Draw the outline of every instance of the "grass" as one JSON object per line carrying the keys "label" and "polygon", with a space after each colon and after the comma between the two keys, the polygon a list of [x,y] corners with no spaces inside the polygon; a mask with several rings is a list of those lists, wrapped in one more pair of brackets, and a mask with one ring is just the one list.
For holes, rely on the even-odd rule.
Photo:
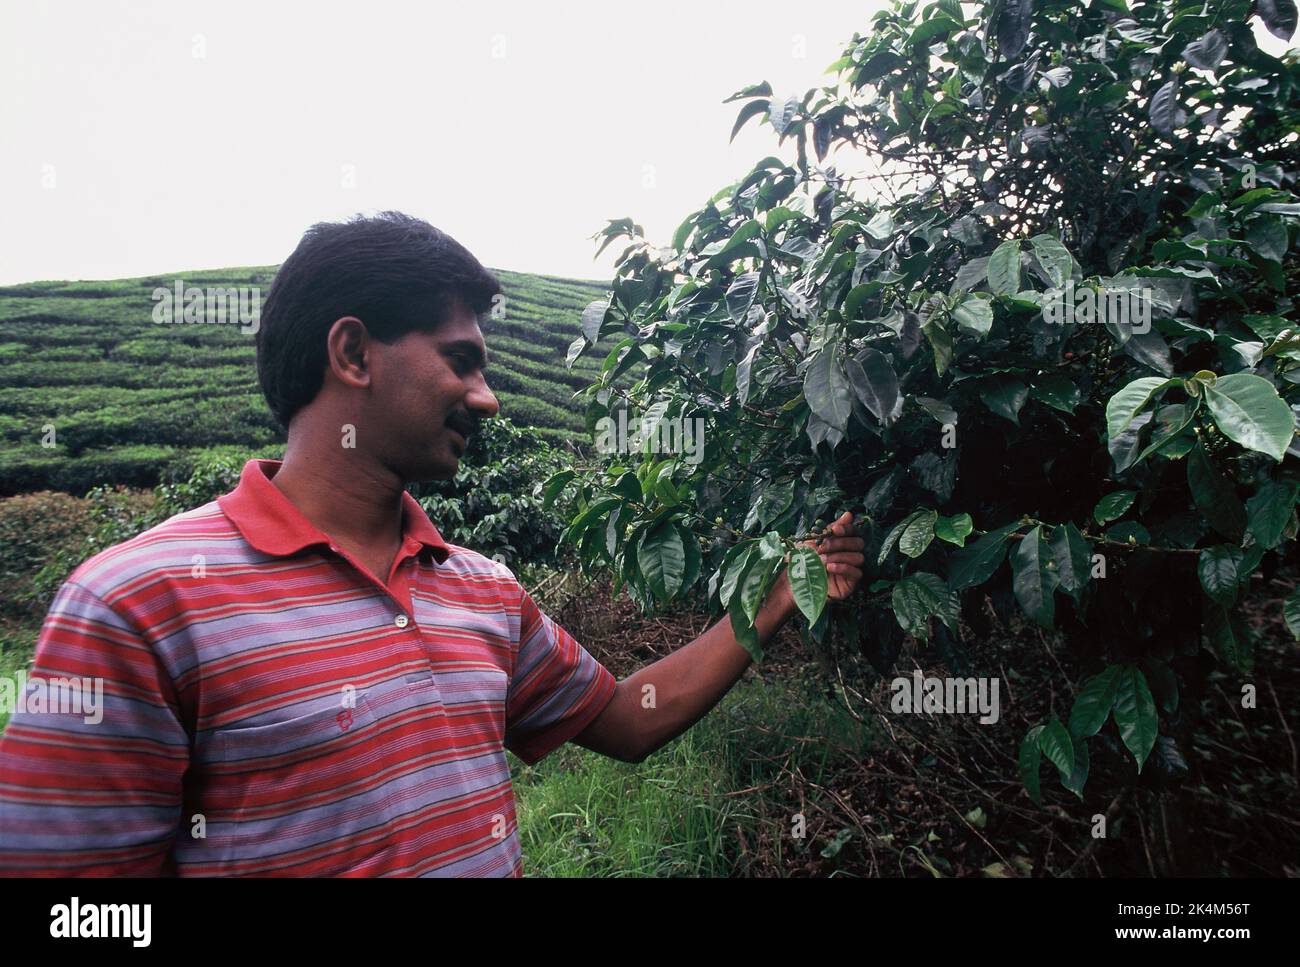
{"label": "grass", "polygon": [[[797,773],[814,783],[842,756],[861,757],[876,738],[837,707],[797,682],[753,679],[738,684],[713,711],[682,736],[640,764],[621,763],[569,743],[532,768],[512,757],[525,873],[530,876],[569,877],[733,876],[751,873],[758,862],[768,874],[788,869],[787,861],[812,853],[807,843],[791,836],[797,806],[786,800],[787,778]],[[748,849],[762,843],[759,855]]]}

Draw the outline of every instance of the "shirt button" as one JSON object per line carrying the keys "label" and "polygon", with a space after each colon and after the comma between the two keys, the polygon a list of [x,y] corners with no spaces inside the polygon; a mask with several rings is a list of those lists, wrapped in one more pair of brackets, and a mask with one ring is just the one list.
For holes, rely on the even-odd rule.
{"label": "shirt button", "polygon": [[398,614],[396,617],[394,622],[397,628],[401,629],[407,627],[410,619],[404,614]]}

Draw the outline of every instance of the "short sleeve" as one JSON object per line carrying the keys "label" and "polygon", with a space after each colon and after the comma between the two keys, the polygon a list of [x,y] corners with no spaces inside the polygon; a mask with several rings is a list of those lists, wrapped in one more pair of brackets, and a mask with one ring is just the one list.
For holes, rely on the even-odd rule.
{"label": "short sleeve", "polygon": [[181,722],[171,680],[151,647],[121,615],[92,592],[70,581],[63,585],[43,623],[33,667],[18,698],[21,702],[0,739],[0,876],[28,875],[159,875],[165,872],[181,815],[183,778],[189,763],[189,737]]}
{"label": "short sleeve", "polygon": [[519,646],[515,659],[507,698],[505,746],[527,764],[532,765],[585,729],[605,708],[613,697],[617,683],[613,675],[569,634],[541,611],[527,592],[520,586]]}

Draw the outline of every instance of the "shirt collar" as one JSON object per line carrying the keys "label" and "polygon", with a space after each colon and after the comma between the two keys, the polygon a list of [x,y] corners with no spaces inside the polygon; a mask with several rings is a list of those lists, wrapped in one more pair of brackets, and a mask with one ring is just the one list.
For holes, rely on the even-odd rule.
{"label": "shirt collar", "polygon": [[[218,504],[248,543],[261,552],[275,556],[286,556],[318,544],[331,545],[331,539],[308,520],[302,513],[271,481],[283,462],[276,460],[248,460],[244,466],[237,489],[218,498]],[[403,490],[403,547],[413,551],[422,546],[429,549],[438,563],[444,562],[450,554],[450,549],[417,501],[407,492]]]}

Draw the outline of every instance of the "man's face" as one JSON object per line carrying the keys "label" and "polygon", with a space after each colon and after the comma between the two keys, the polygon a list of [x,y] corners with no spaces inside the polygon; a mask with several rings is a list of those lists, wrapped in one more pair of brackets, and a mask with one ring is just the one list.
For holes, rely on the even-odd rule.
{"label": "man's face", "polygon": [[372,394],[367,409],[367,423],[377,435],[380,459],[406,482],[453,478],[468,441],[481,420],[495,416],[500,406],[485,381],[486,347],[474,313],[457,301],[444,322],[431,332],[412,331],[390,345],[374,343]]}

